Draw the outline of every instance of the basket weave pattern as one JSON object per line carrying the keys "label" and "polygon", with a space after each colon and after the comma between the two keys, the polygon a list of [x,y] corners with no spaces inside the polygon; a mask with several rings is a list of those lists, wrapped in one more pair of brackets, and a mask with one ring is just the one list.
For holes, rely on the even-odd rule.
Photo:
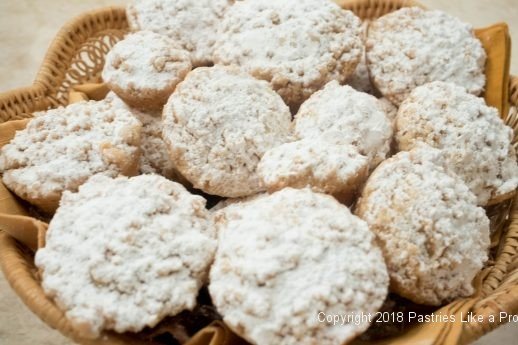
{"label": "basket weave pattern", "polygon": [[0,122],[29,117],[32,112],[68,104],[68,91],[71,86],[88,82],[101,82],[100,74],[104,63],[105,55],[116,42],[129,30],[124,8],[118,7],[110,7],[99,10],[88,12],[65,25],[54,39],[48,51],[32,86],[11,91],[0,96]]}
{"label": "basket weave pattern", "polygon": [[[68,104],[68,91],[75,85],[101,81],[100,76],[105,56],[109,50],[126,32],[128,28],[124,8],[112,7],[86,13],[67,24],[60,32],[52,43],[33,85],[0,95],[0,122],[30,117],[33,112]],[[518,221],[518,203],[514,199],[491,207],[488,212],[491,217],[492,228],[496,230],[497,237],[493,239],[494,244],[492,262],[480,273],[478,278],[481,282],[477,295],[470,310],[476,315],[483,315],[485,322],[465,323],[459,327],[461,333],[459,337],[461,343],[469,343],[500,325],[499,312],[506,312],[510,315],[518,313]],[[43,295],[31,253],[12,238],[0,231],[0,263],[7,279],[26,305],[46,323],[71,338],[84,344],[145,344],[134,338],[130,340],[127,335],[117,335],[110,332],[105,340],[86,340],[77,338],[62,313],[58,312],[52,302]],[[335,1],[345,8],[352,10],[363,19],[371,19],[406,6],[422,6],[411,0],[343,0]],[[511,110],[504,120],[516,132],[514,144],[517,149],[518,125],[518,78],[511,78],[510,91]],[[489,315],[495,315],[495,322],[491,323],[487,321]]]}

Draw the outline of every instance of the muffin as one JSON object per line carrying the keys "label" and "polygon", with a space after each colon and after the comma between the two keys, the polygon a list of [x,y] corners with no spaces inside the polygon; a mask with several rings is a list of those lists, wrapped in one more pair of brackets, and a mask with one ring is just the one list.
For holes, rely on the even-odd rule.
{"label": "muffin", "polygon": [[331,80],[343,82],[352,74],[360,60],[363,49],[361,22],[352,12],[341,9],[337,4],[327,0],[255,0],[253,1],[238,1],[227,12],[221,23],[219,35],[215,45],[214,57],[215,63],[226,65],[237,65],[256,78],[268,81],[294,112],[304,100]]}
{"label": "muffin", "polygon": [[371,78],[376,88],[393,103],[397,105],[403,102],[413,89],[428,82],[439,81],[451,82],[465,87],[470,94],[479,95],[484,91],[486,54],[480,41],[475,37],[472,26],[462,22],[458,19],[440,11],[425,10],[415,7],[407,7],[390,13],[375,20],[370,23],[366,45],[367,63]]}
{"label": "muffin", "polygon": [[176,0],[172,1],[166,0],[136,0],[127,6],[126,12],[130,29],[134,31],[146,30],[155,32],[168,37],[182,48],[188,51],[193,65],[197,67],[210,65],[213,61],[213,52],[219,24],[228,8],[233,4],[234,0]]}
{"label": "muffin", "polygon": [[294,133],[297,138],[315,138],[327,133],[339,133],[345,141],[357,148],[358,152],[368,157],[370,170],[374,168],[389,155],[393,134],[393,130],[391,122],[387,116],[385,105],[373,96],[355,90],[349,86],[342,86],[335,81],[329,83],[321,90],[312,95],[300,108],[294,119]]}
{"label": "muffin", "polygon": [[196,68],[177,88],[163,110],[163,137],[168,147],[170,156],[176,168],[196,188],[210,194],[226,197],[241,197],[258,193],[264,189],[257,174],[257,165],[266,151],[289,140],[291,127],[291,115],[288,108],[266,82],[257,80],[234,67],[216,66]]}
{"label": "muffin", "polygon": [[284,144],[267,151],[259,163],[258,168],[258,173],[267,189],[270,193],[287,187],[300,188],[311,187],[314,191],[333,195],[339,201],[346,204],[351,204],[368,175],[369,167],[369,161],[367,157],[360,154],[355,147],[347,143],[342,136],[325,135],[325,136],[301,140]]}
{"label": "muffin", "polygon": [[462,178],[477,198],[479,205],[486,205],[506,198],[513,193],[518,184],[518,168],[515,151],[512,145],[513,130],[501,120],[496,109],[486,105],[483,99],[470,94],[463,88],[450,83],[434,82],[416,88],[398,110],[396,122],[396,141],[400,150],[409,150],[423,143],[442,150],[446,156],[446,167]]}
{"label": "muffin", "polygon": [[477,206],[475,196],[458,176],[448,174],[442,166],[442,156],[440,151],[424,145],[409,152],[401,152],[385,161],[374,171],[367,181],[354,213],[367,222],[371,231],[375,233],[384,255],[390,278],[390,290],[416,303],[438,306],[458,298],[467,297],[474,293],[472,282],[487,260],[490,242],[489,233],[489,221],[483,208]]}
{"label": "muffin", "polygon": [[192,67],[188,52],[175,46],[174,42],[163,36],[149,31],[141,31],[127,36],[113,47],[106,57],[106,61],[102,73],[102,78],[109,88],[113,91],[129,105],[136,108],[157,110],[161,109],[179,82],[183,80]]}
{"label": "muffin", "polygon": [[116,107],[105,101],[78,102],[71,105],[34,114],[34,118],[30,121],[25,129],[18,131],[10,143],[4,146],[0,152],[0,170],[3,174],[3,183],[18,196],[36,206],[49,214],[56,210],[63,191],[74,191],[90,177],[98,173],[115,178],[120,174],[129,176],[137,174],[139,169],[141,124],[129,111]]}
{"label": "muffin", "polygon": [[374,314],[381,306],[387,294],[388,278],[386,267],[381,254],[366,223],[351,214],[348,209],[329,196],[313,192],[309,189],[298,189],[286,188],[271,195],[231,205],[214,214],[219,240],[215,261],[211,269],[209,291],[216,306],[226,324],[235,332],[251,343],[260,345],[317,344],[344,344],[369,327],[369,323],[346,321],[338,326],[325,321],[325,315],[345,315]]}
{"label": "muffin", "polygon": [[138,332],[147,327],[153,327],[166,316],[172,316],[195,307],[198,291],[205,282],[216,248],[216,237],[203,197],[191,195],[183,186],[157,175],[143,175],[131,178],[121,177],[114,179],[105,176],[97,175],[80,187],[77,193],[65,192],[60,206],[50,223],[46,236],[46,246],[36,252],[35,264],[41,270],[42,286],[46,295],[54,301],[63,312],[75,331],[83,338],[98,338],[104,330],[113,330],[117,332]]}

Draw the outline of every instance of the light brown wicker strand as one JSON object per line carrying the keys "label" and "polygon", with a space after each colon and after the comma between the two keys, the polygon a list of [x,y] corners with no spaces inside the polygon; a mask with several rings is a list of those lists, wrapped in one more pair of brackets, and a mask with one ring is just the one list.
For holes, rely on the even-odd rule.
{"label": "light brown wicker strand", "polygon": [[516,106],[518,106],[517,104],[518,102],[518,78],[511,78],[510,83],[510,93],[509,91],[511,103]]}
{"label": "light brown wicker strand", "polygon": [[3,122],[13,119],[18,119],[24,117],[23,114],[29,113],[34,109],[41,109],[45,100],[45,92],[43,87],[35,85],[34,86],[22,88],[5,93],[0,98],[0,121]]}
{"label": "light brown wicker strand", "polygon": [[341,7],[352,11],[363,20],[368,19],[374,19],[404,7],[418,7],[425,8],[423,5],[416,1],[410,0],[388,1],[378,0],[333,0]]}
{"label": "light brown wicker strand", "polygon": [[55,93],[51,97],[51,101],[53,106],[68,104],[69,91],[73,85],[95,82],[101,82],[101,78],[102,66],[104,66],[104,60],[111,47],[122,38],[127,30],[103,30],[99,35],[89,38],[80,48],[75,54],[65,76],[64,80]]}
{"label": "light brown wicker strand", "polygon": [[514,132],[514,136],[513,145],[515,149],[518,158],[518,107],[511,105],[510,108],[509,112],[508,117],[505,121],[509,126],[513,128]]}

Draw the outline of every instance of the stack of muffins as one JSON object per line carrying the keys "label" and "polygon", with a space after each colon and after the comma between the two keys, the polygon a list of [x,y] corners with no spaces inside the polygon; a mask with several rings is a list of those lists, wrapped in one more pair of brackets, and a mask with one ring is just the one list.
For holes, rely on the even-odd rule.
{"label": "stack of muffins", "polygon": [[[52,217],[46,237],[46,246],[38,250],[35,258],[44,291],[61,308],[76,331],[84,338],[100,338],[103,331],[138,332],[157,325],[164,319],[197,308],[199,291],[208,287],[211,303],[230,329],[252,344],[345,344],[371,326],[352,317],[338,326],[325,321],[322,315],[375,315],[391,292],[419,304],[438,306],[474,293],[472,280],[487,262],[490,239],[489,221],[483,208],[511,197],[518,184],[518,167],[512,143],[513,132],[483,99],[486,54],[470,25],[439,11],[404,8],[367,23],[329,0],[141,0],[126,7],[131,32],[108,53],[102,77],[111,91],[102,101],[86,101],[38,113],[0,152],[3,183],[14,193]],[[222,201],[210,210],[206,206],[205,195],[218,196]]]}

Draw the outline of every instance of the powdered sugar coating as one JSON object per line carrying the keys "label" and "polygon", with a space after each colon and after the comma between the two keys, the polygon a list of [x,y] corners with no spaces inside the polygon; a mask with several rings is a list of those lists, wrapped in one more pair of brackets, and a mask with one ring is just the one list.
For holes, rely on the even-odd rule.
{"label": "powdered sugar coating", "polygon": [[179,174],[169,156],[167,146],[162,138],[162,132],[163,126],[160,112],[144,112],[128,106],[114,93],[110,91],[105,99],[115,105],[128,110],[142,123],[141,139],[140,174],[159,174],[167,178],[183,184],[187,184],[186,180]]}
{"label": "powdered sugar coating", "polygon": [[239,1],[228,10],[220,26],[220,34],[216,43],[214,57],[216,63],[227,65],[238,65],[256,78],[268,81],[292,109],[296,109],[304,100],[331,80],[342,82],[353,72],[360,59],[363,48],[361,36],[361,22],[352,12],[344,10],[331,1],[315,0],[256,0],[252,1]]}
{"label": "powdered sugar coating", "polygon": [[471,25],[462,22],[458,19],[440,11],[430,11],[412,7],[398,10],[371,22],[366,45],[368,66],[371,78],[379,91],[392,102],[399,105],[415,87],[434,81],[444,81],[451,82],[464,87],[472,94],[478,95],[483,91],[485,83],[484,71],[486,55],[481,43],[475,36]]}
{"label": "powdered sugar coating", "polygon": [[227,197],[239,197],[254,194],[262,190],[256,170],[258,162],[266,151],[289,140],[291,127],[291,115],[288,108],[266,82],[255,79],[236,68],[219,66],[209,68],[205,67],[196,69],[180,84],[169,100],[163,111],[164,123],[163,137],[169,148],[170,157],[177,168],[195,187],[207,193]]}
{"label": "powdered sugar coating", "polygon": [[152,327],[163,318],[194,307],[199,289],[205,280],[216,249],[216,236],[202,197],[192,195],[182,186],[157,175],[142,175],[137,177],[112,179],[102,176],[94,176],[80,188],[78,193],[65,192],[61,204],[50,224],[46,237],[46,246],[37,252],[35,262],[42,272],[42,286],[46,294],[56,302],[73,326],[83,337],[92,338],[98,337],[103,330],[114,330],[118,332],[138,332],[147,326]]}
{"label": "powdered sugar coating", "polygon": [[188,52],[176,46],[174,41],[170,40],[166,37],[150,31],[140,31],[128,35],[114,46],[106,56],[106,61],[102,73],[102,78],[115,93],[133,107],[158,109],[162,107],[179,82],[183,80],[192,67]]}
{"label": "powdered sugar coating", "polygon": [[518,169],[515,152],[511,143],[514,131],[501,120],[496,109],[486,105],[484,100],[468,93],[463,88],[450,83],[434,82],[416,88],[398,110],[396,139],[400,150],[409,150],[421,142],[445,151],[447,164],[455,173],[461,177],[476,196],[480,205],[486,205],[490,200],[514,191],[518,184]]}
{"label": "powdered sugar coating", "polygon": [[364,222],[352,215],[348,209],[331,197],[304,189],[286,188],[271,195],[246,202],[231,205],[215,213],[216,225],[219,236],[219,245],[214,263],[211,269],[209,291],[217,308],[222,314],[226,324],[251,343],[260,345],[317,344],[343,344],[366,329],[370,324],[363,322],[358,324],[348,323],[338,326],[318,321],[319,312],[336,315],[374,313],[382,304],[387,294],[388,276],[380,250],[374,243],[374,237]]}
{"label": "powdered sugar coating", "polygon": [[195,67],[207,65],[212,62],[213,48],[217,35],[217,28],[227,9],[233,4],[234,0],[140,0],[136,0],[126,8],[128,21],[132,30],[149,30],[164,35],[168,37],[190,53],[192,62]]}
{"label": "powdered sugar coating", "polygon": [[79,102],[68,106],[37,113],[24,130],[18,131],[13,139],[1,149],[0,160],[0,169],[3,173],[3,183],[20,197],[32,203],[47,212],[53,212],[57,207],[62,194],[66,190],[74,191],[91,176],[98,173],[113,177],[120,175],[135,175],[138,171],[141,124],[130,112],[113,106],[107,102]]}
{"label": "powdered sugar coating", "polygon": [[309,186],[315,191],[333,195],[340,201],[347,204],[352,201],[356,193],[368,176],[369,166],[368,158],[360,154],[354,146],[348,144],[342,136],[327,136],[305,139],[281,145],[266,152],[258,166],[258,173],[269,192],[277,191],[286,187],[301,188]]}
{"label": "powdered sugar coating", "polygon": [[321,90],[312,95],[300,108],[295,118],[294,125],[295,135],[299,138],[313,138],[329,132],[339,132],[348,143],[356,147],[360,153],[367,156],[370,161],[370,167],[373,168],[385,159],[390,150],[393,132],[392,126],[380,101],[373,96],[355,90],[348,85],[342,86],[335,81],[331,81]]}
{"label": "powdered sugar coating", "polygon": [[482,268],[486,260],[490,242],[489,237],[489,220],[486,216],[484,209],[476,206],[476,199],[461,179],[454,175],[449,175],[441,166],[441,152],[429,147],[421,147],[409,152],[401,152],[384,162],[372,173],[365,186],[359,199],[355,213],[368,223],[369,227],[376,235],[385,257],[391,280],[391,290],[417,303],[433,305],[439,305],[457,298],[470,296],[474,291],[471,281]]}

